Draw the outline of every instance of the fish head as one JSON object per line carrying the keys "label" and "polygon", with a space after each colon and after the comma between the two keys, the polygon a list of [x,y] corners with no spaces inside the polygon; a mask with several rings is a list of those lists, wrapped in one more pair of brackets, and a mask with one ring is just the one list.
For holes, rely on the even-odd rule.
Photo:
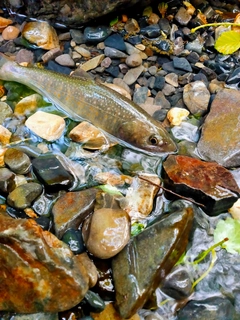
{"label": "fish head", "polygon": [[170,135],[164,127],[159,123],[155,124],[147,121],[146,122],[132,121],[123,123],[119,130],[119,138],[134,147],[148,154],[158,155],[171,154],[177,152],[177,147]]}

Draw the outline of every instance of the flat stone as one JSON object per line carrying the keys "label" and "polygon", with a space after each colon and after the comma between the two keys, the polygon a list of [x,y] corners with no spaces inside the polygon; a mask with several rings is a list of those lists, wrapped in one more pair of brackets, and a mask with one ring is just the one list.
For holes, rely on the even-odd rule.
{"label": "flat stone", "polygon": [[[8,311],[20,313],[28,313],[49,312],[53,313],[67,310],[75,306],[82,300],[89,288],[89,280],[86,269],[79,260],[78,256],[74,256],[68,246],[56,238],[52,233],[45,231],[32,219],[14,219],[10,217],[5,213],[1,211],[0,216],[0,263],[2,267],[0,273],[0,280],[1,284],[0,291],[0,309],[4,311]],[[13,294],[19,292],[22,294]]]}
{"label": "flat stone", "polygon": [[165,78],[162,76],[156,76],[154,84],[153,89],[158,90],[162,90],[165,84]]}
{"label": "flat stone", "polygon": [[104,52],[105,56],[108,57],[115,59],[118,58],[127,58],[127,54],[117,49],[109,47],[105,47]]}
{"label": "flat stone", "polygon": [[83,47],[79,46],[75,46],[74,49],[74,50],[80,54],[82,56],[86,58],[90,58],[91,56],[91,55],[90,51],[86,49]]}
{"label": "flat stone", "polygon": [[86,42],[85,37],[84,39],[84,35],[82,31],[77,29],[70,29],[70,34],[73,40],[73,42],[74,40],[76,44],[81,44]]}
{"label": "flat stone", "polygon": [[75,65],[75,63],[71,56],[68,54],[62,54],[58,56],[55,59],[56,62],[63,66],[72,67],[76,66]]}
{"label": "flat stone", "polygon": [[205,84],[201,81],[195,81],[184,86],[183,96],[183,100],[190,112],[193,114],[203,115],[207,111],[209,102],[210,100],[210,94]]}
{"label": "flat stone", "polygon": [[238,167],[240,164],[240,121],[239,117],[240,109],[239,103],[240,95],[239,91],[232,89],[225,89],[218,92],[215,97],[211,105],[211,109],[204,122],[202,129],[201,137],[198,143],[198,151],[202,158],[208,161],[214,161],[226,167]]}
{"label": "flat stone", "polygon": [[179,194],[193,199],[204,206],[201,207],[208,215],[213,216],[217,215],[228,210],[238,198],[240,190],[230,171],[214,162],[206,162],[198,159],[180,155],[170,155],[163,164],[163,167],[165,171],[166,180],[165,181],[169,188]]}
{"label": "flat stone", "polygon": [[141,65],[142,64],[142,60],[141,55],[137,53],[134,53],[132,54],[126,58],[125,63],[130,67],[136,67]]}
{"label": "flat stone", "polygon": [[80,191],[72,192],[68,192],[63,195],[57,200],[52,209],[53,218],[54,222],[54,227],[55,233],[58,238],[61,238],[63,234],[67,229],[71,228],[75,228],[77,229],[87,216],[92,212],[94,208],[94,204],[96,196],[96,189],[87,189]]}
{"label": "flat stone", "polygon": [[136,82],[136,81],[143,71],[144,69],[143,65],[141,65],[137,67],[129,70],[124,76],[123,81],[128,85],[130,85]]}
{"label": "flat stone", "polygon": [[60,116],[41,111],[37,111],[36,113],[32,115],[26,120],[25,125],[37,135],[42,138],[48,141],[53,141],[59,139],[62,135],[65,129],[65,123],[64,119]]}
{"label": "flat stone", "polygon": [[44,183],[45,187],[49,187],[54,190],[54,187],[69,188],[73,183],[74,179],[73,175],[68,171],[65,168],[62,164],[60,160],[53,154],[44,154],[32,160],[32,164],[34,172],[39,179]]}
{"label": "flat stone", "polygon": [[157,105],[162,107],[161,108],[165,109],[169,109],[171,106],[170,102],[165,98],[164,94],[160,91],[159,91],[155,97],[154,101],[155,102],[153,103]]}
{"label": "flat stone", "polygon": [[80,68],[84,70],[84,71],[88,71],[94,69],[100,65],[105,56],[104,54],[101,54],[97,56],[80,65]]}
{"label": "flat stone", "polygon": [[179,86],[178,81],[178,76],[174,73],[170,73],[165,76],[165,81],[169,84],[177,88]]}
{"label": "flat stone", "polygon": [[182,211],[175,212],[166,216],[161,220],[148,227],[139,234],[132,238],[120,253],[112,259],[112,269],[116,295],[116,307],[122,318],[129,318],[145,305],[145,303],[154,291],[161,283],[165,277],[171,270],[187,246],[189,234],[192,226],[193,214],[192,208],[187,208]]}
{"label": "flat stone", "polygon": [[190,64],[186,58],[180,57],[182,58],[176,57],[174,57],[173,60],[173,64],[174,68],[182,70],[188,72],[192,72],[192,68]]}
{"label": "flat stone", "polygon": [[11,192],[9,194],[7,198],[7,203],[11,206],[18,209],[24,209],[31,206],[31,203],[40,195],[42,191],[42,187],[41,184],[33,182],[29,182],[21,185],[17,187]]}
{"label": "flat stone", "polygon": [[107,37],[104,41],[105,46],[107,47],[111,47],[121,51],[125,51],[126,50],[126,46],[124,41],[121,35],[117,33],[115,33]]}

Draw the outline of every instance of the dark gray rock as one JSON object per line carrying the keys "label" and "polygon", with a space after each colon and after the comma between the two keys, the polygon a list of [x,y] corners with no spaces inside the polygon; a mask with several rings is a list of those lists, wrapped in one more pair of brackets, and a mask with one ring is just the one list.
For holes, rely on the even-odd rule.
{"label": "dark gray rock", "polygon": [[104,41],[105,46],[114,48],[121,51],[125,51],[126,50],[126,46],[123,39],[121,35],[117,33],[116,33],[107,37]]}
{"label": "dark gray rock", "polygon": [[182,309],[178,313],[178,320],[193,320],[191,319],[198,320],[234,320],[234,308],[232,304],[228,299],[219,297],[213,297],[203,300],[195,300],[191,301]]}
{"label": "dark gray rock", "polygon": [[182,70],[188,72],[192,72],[192,68],[190,64],[186,58],[180,57],[182,58],[176,57],[174,57],[173,60],[173,64],[174,68]]}

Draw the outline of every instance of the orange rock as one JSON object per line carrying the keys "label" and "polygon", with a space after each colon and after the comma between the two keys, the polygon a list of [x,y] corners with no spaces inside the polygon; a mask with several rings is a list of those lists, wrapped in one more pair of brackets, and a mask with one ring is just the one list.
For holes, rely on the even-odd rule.
{"label": "orange rock", "polygon": [[19,313],[58,312],[72,308],[82,300],[89,288],[88,284],[90,280],[81,271],[82,266],[79,261],[66,244],[56,238],[52,233],[45,231],[32,219],[14,219],[9,216],[3,211],[0,211],[0,272],[0,310],[6,310]]}
{"label": "orange rock", "polygon": [[41,48],[48,50],[59,47],[59,42],[57,34],[54,28],[51,26],[46,22],[41,22],[37,21],[39,22],[30,22],[26,23],[22,31],[22,33],[23,37],[27,39],[29,42],[34,43]]}
{"label": "orange rock", "polygon": [[2,36],[4,40],[12,40],[17,38],[20,32],[20,31],[17,27],[13,26],[9,26],[5,28],[2,32]]}
{"label": "orange rock", "polygon": [[12,20],[1,17],[0,18],[0,33],[9,25],[13,23]]}

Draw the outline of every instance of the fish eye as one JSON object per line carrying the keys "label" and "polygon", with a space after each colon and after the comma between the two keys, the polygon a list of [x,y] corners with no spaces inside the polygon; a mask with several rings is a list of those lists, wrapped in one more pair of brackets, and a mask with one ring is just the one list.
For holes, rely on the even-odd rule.
{"label": "fish eye", "polygon": [[149,140],[152,145],[157,145],[158,144],[158,140],[156,136],[152,135],[153,136],[150,136]]}

